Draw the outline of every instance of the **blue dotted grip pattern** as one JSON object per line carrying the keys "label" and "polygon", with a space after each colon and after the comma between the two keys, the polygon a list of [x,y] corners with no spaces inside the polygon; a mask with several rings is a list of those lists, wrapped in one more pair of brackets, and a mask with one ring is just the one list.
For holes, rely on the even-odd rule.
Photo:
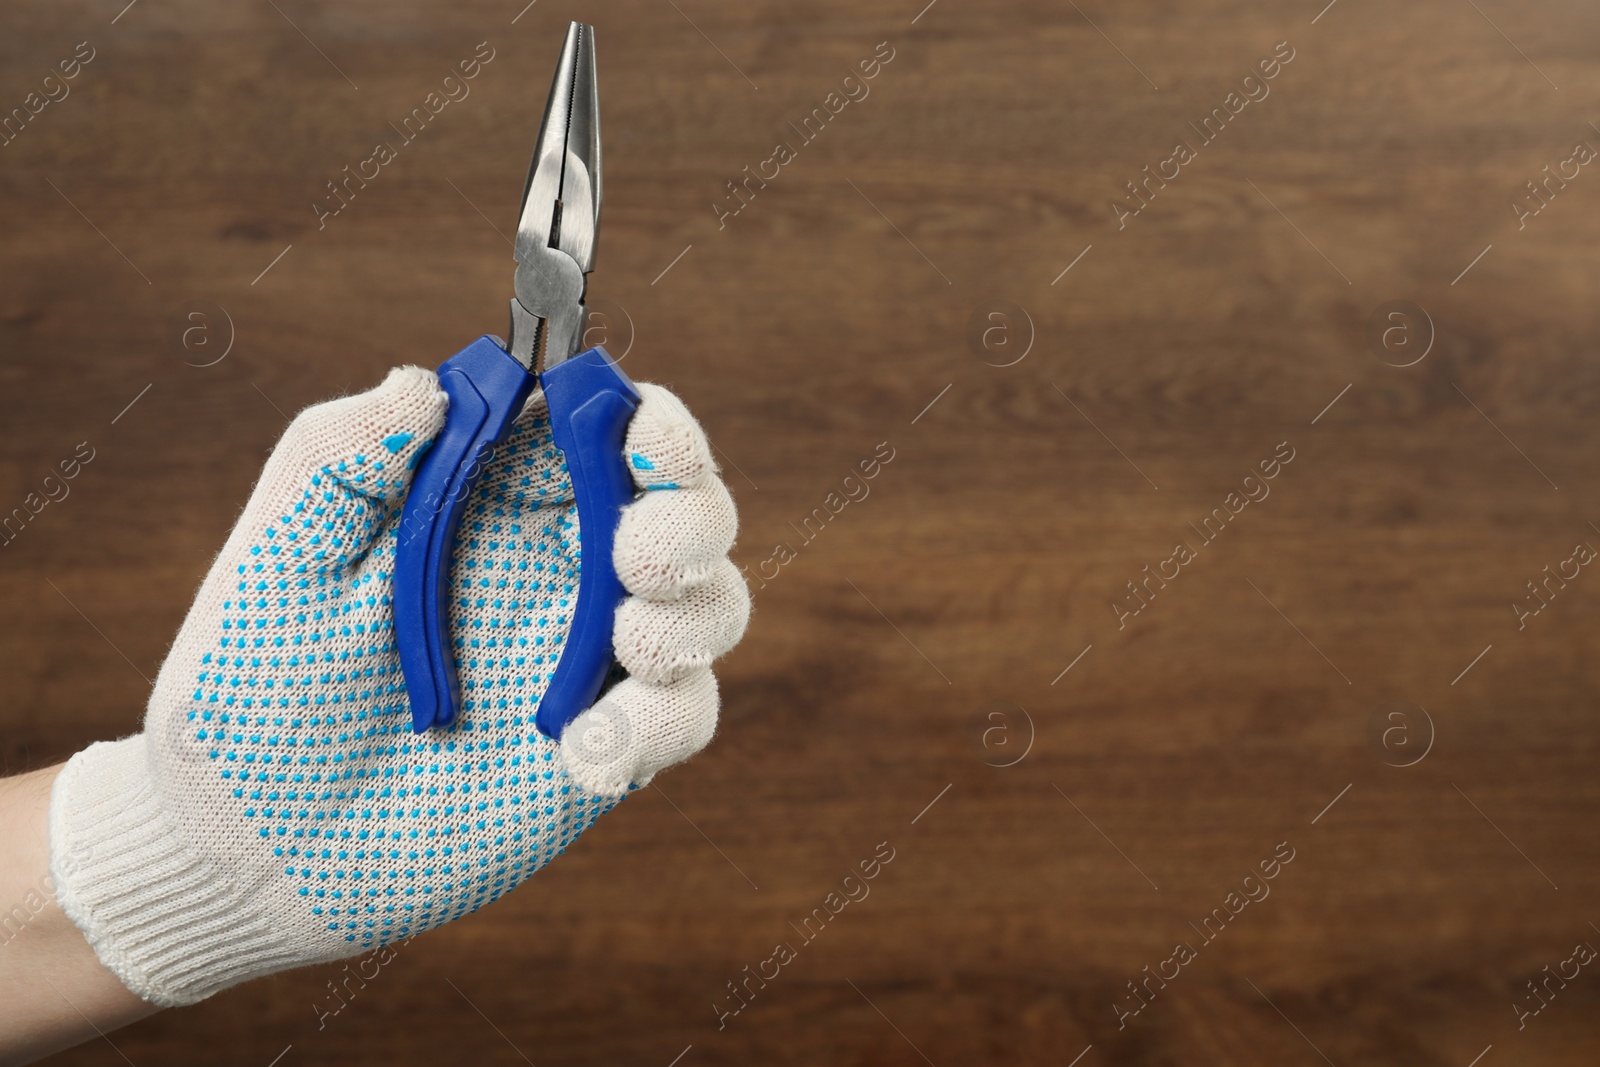
{"label": "blue dotted grip pattern", "polygon": [[[229,576],[213,645],[189,666],[196,674],[179,759],[212,764],[224,788],[215,815],[243,820],[260,839],[317,925],[348,943],[370,949],[455,920],[497,899],[556,857],[617,801],[588,794],[561,767],[558,744],[537,730],[535,708],[561,658],[581,577],[580,532],[567,468],[546,419],[512,426],[466,501],[451,562],[450,589],[458,628],[450,635],[461,686],[460,714],[449,727],[415,735],[394,631],[393,574],[401,530],[387,501],[402,461],[417,468],[427,445],[402,432],[383,439],[373,453],[332,458],[310,477],[299,498],[272,512]],[[488,399],[481,418],[460,425],[487,425]]]}

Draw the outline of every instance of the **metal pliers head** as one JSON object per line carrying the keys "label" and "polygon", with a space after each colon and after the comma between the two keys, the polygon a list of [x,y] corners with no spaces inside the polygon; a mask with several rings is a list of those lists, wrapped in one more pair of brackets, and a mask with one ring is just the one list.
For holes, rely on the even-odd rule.
{"label": "metal pliers head", "polygon": [[509,353],[530,371],[541,372],[569,358],[581,350],[585,321],[586,274],[592,271],[601,201],[601,169],[599,115],[593,26],[572,22],[553,81],[529,171],[515,241],[515,296],[511,303]]}

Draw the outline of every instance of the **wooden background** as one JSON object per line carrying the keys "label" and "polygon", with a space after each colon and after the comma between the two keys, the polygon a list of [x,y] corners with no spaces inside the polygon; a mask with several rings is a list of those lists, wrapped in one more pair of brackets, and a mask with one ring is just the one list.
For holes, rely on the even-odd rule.
{"label": "wooden background", "polygon": [[[602,821],[566,857],[492,909],[411,944],[319,1029],[335,967],[285,974],[149,1020],[57,1058],[63,1064],[525,1063],[550,1064],[1538,1064],[1594,1063],[1600,1031],[1600,977],[1587,968],[1519,1029],[1527,982],[1600,937],[1595,641],[1600,578],[1583,571],[1519,632],[1512,602],[1583,542],[1600,547],[1596,273],[1600,176],[1586,166],[1520,229],[1509,198],[1584,141],[1600,148],[1600,10],[1576,1],[1044,1],[734,2],[325,4],[94,1],[0,10],[0,108],[15,107],[80,40],[96,49],[70,90],[0,150],[0,512],[19,504],[83,440],[94,461],[0,553],[0,749],[8,772],[60,760],[92,740],[133,732],[170,638],[289,412],[372,384],[397,362],[437,363],[481,332],[503,332],[516,201],[565,20],[598,24],[607,188],[594,302],[634,334],[625,369],[679,390],[713,435],[743,515],[737,558],[753,571],[880,441],[896,455],[870,487],[760,589],[750,636],[721,666],[724,712],[716,744]],[[310,204],[484,40],[496,53],[473,86],[321,231]],[[1123,230],[1108,205],[1284,40],[1296,58]],[[1111,604],[1285,440],[1296,457],[1219,538],[1119,631]],[[882,841],[895,855],[870,888],[721,1030],[713,1005]],[[885,40],[893,62],[723,230],[710,205]],[[1394,299],[1424,308],[1434,343],[1415,366],[1387,366],[1365,339],[1369,316]],[[1190,930],[1283,841],[1296,857],[1212,945]],[[1199,955],[1121,1030],[1114,1004],[1182,939]],[[167,322],[199,300],[225,310],[235,342],[222,362],[223,321],[204,351],[171,344]],[[1023,308],[1011,321],[1005,350],[969,344],[969,320],[992,300]],[[1420,706],[1384,746],[1368,724],[1392,700]]]}

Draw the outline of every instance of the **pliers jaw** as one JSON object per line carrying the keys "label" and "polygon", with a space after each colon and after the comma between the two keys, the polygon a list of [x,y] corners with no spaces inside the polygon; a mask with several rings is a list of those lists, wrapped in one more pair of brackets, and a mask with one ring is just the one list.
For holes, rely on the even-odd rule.
{"label": "pliers jaw", "polygon": [[570,25],[551,89],[529,171],[515,242],[515,297],[511,302],[509,353],[529,371],[538,372],[558,364],[581,350],[584,330],[586,275],[592,270],[601,200],[600,128],[593,27],[575,21]]}

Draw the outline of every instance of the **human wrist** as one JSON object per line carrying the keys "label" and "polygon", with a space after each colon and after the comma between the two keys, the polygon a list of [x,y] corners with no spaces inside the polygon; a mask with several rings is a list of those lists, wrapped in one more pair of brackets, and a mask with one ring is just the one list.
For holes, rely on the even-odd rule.
{"label": "human wrist", "polygon": [[245,878],[193,841],[156,787],[149,768],[146,735],[140,734],[114,742],[97,743],[77,754],[63,767],[53,789],[50,807],[50,872],[61,908],[91,945],[101,962],[138,996],[162,1007],[191,1004],[240,981],[293,966],[299,962],[264,916]]}
{"label": "human wrist", "polygon": [[49,871],[48,810],[53,786],[62,767],[58,765],[0,781],[0,1004],[0,1062],[23,1062],[75,1044],[102,1030],[124,1025],[159,1009],[138,997],[102,965],[80,931],[58,905]]}

